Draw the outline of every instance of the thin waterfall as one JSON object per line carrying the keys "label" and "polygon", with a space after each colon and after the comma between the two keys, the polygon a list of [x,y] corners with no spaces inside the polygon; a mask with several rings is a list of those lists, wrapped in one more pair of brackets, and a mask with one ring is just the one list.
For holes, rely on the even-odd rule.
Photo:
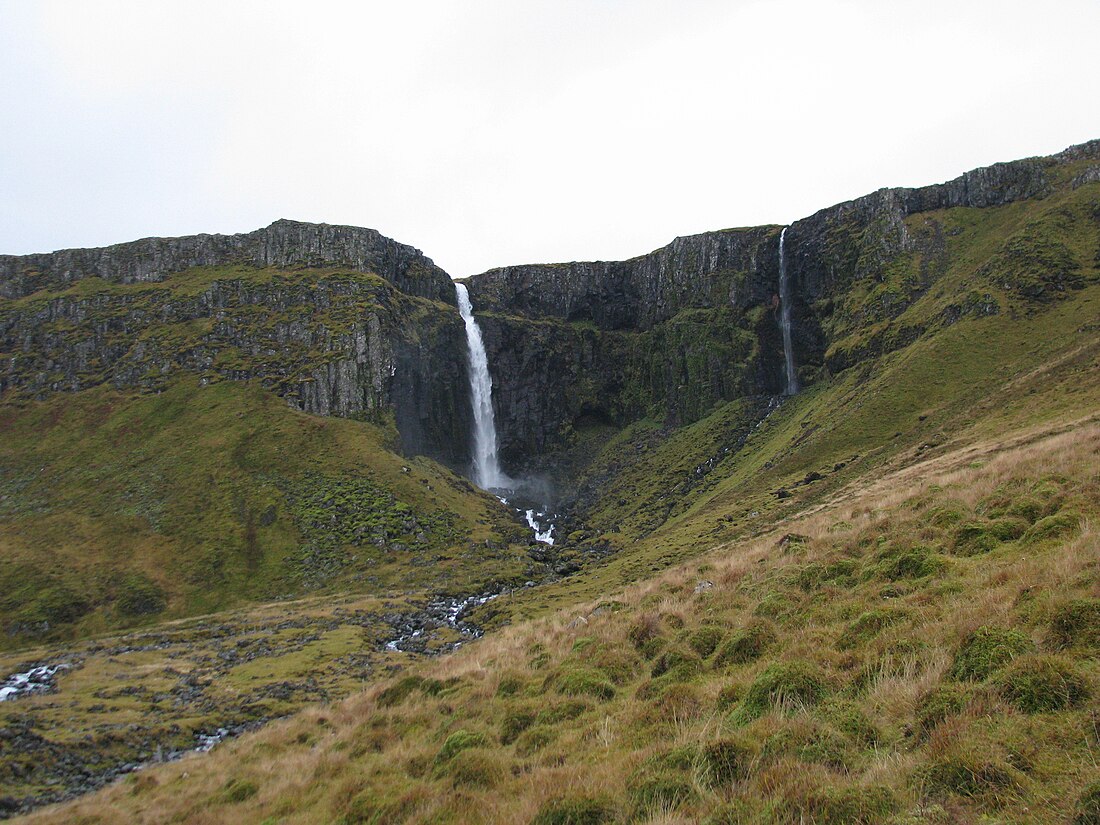
{"label": "thin waterfall", "polygon": [[799,386],[794,357],[791,330],[791,306],[789,282],[786,262],[785,247],[785,235],[788,227],[784,227],[781,232],[779,243],[779,285],[780,307],[780,324],[782,333],[786,373],[786,382],[785,395],[793,395],[799,393]]}
{"label": "thin waterfall", "polygon": [[473,481],[485,490],[506,488],[512,486],[510,479],[501,472],[498,458],[494,416],[492,404],[492,379],[488,369],[487,358],[480,329],[474,317],[467,287],[460,283],[455,283],[459,311],[465,324],[468,348],[468,370],[474,419],[473,446]]}

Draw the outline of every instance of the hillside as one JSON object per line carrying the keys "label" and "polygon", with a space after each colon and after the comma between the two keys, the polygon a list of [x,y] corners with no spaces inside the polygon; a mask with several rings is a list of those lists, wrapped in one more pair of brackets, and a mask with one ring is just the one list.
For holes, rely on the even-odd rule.
{"label": "hillside", "polygon": [[[0,704],[0,812],[16,813],[144,767],[111,788],[28,820],[103,822],[1076,822],[1100,822],[1100,775],[1095,771],[1100,476],[1100,140],[1052,156],[995,165],[925,189],[882,190],[791,224],[704,233],[628,261],[502,267],[467,280],[493,372],[493,403],[505,470],[543,490],[558,516],[555,546],[536,544],[515,513],[466,481],[471,423],[462,325],[446,276],[418,252],[366,230],[281,222],[246,236],[199,236],[0,260],[0,427],[0,624],[7,632],[0,674],[60,663],[48,691]],[[793,352],[802,391],[787,397],[777,289],[782,257],[790,280]],[[222,729],[241,738],[171,766],[148,765]]]}
{"label": "hillside", "polygon": [[94,797],[28,818],[29,822],[577,822],[844,823],[1095,822],[1100,782],[1095,766],[1100,600],[1095,522],[1100,504],[1100,424],[1094,419],[971,445],[845,491],[845,498],[752,541],[729,544],[605,600],[572,605],[566,614],[516,626],[342,703],[319,707],[195,759],[143,772]]}

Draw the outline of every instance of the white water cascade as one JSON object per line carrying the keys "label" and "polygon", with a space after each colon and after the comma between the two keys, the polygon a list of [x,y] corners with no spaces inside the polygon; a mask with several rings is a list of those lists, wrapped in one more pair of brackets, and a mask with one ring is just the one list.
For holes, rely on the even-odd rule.
{"label": "white water cascade", "polygon": [[790,292],[785,253],[785,235],[788,227],[784,227],[781,233],[779,241],[779,285],[780,307],[780,324],[782,333],[786,373],[786,383],[785,394],[789,396],[799,393],[798,377],[796,373],[791,332]]}
{"label": "white water cascade", "polygon": [[473,481],[485,490],[508,488],[512,486],[512,480],[502,473],[498,459],[494,415],[492,404],[492,379],[488,369],[487,358],[480,329],[474,317],[467,287],[463,284],[455,283],[459,310],[465,325],[468,347],[468,369],[474,418],[473,459]]}

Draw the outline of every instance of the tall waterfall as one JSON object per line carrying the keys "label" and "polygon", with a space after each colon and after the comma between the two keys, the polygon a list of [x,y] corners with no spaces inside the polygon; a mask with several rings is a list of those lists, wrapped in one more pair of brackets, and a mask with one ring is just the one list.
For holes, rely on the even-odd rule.
{"label": "tall waterfall", "polygon": [[786,373],[786,382],[785,395],[793,395],[799,393],[799,387],[793,351],[791,328],[790,291],[785,252],[785,235],[788,227],[784,227],[781,233],[779,243],[779,284],[780,306],[780,324],[782,333]]}
{"label": "tall waterfall", "polygon": [[501,472],[498,458],[494,416],[492,404],[492,379],[488,369],[487,358],[480,329],[474,317],[467,287],[457,282],[455,286],[460,313],[465,325],[468,347],[468,370],[474,418],[473,449],[473,471],[475,484],[486,490],[511,486],[511,480]]}

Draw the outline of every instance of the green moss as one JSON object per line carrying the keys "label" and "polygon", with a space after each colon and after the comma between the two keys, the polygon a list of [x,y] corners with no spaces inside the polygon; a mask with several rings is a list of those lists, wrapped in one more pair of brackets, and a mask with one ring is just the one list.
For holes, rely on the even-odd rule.
{"label": "green moss", "polygon": [[812,795],[806,807],[811,811],[812,821],[821,825],[879,825],[888,821],[891,815],[896,812],[899,806],[898,800],[891,789],[883,786],[860,787],[856,786],[843,786],[839,787],[827,787],[821,792]]}
{"label": "green moss", "polygon": [[985,679],[1017,657],[1030,652],[1034,649],[1034,645],[1028,637],[1018,631],[986,626],[978,629],[969,634],[956,653],[950,672],[951,677],[957,680],[980,681]]}
{"label": "green moss", "polygon": [[956,746],[942,755],[934,758],[918,771],[918,779],[924,791],[934,797],[940,797],[952,794],[972,798],[981,797],[996,798],[1015,789],[1020,783],[1020,773],[1006,762],[993,758],[976,750]]}
{"label": "green moss", "polygon": [[537,718],[537,714],[531,711],[515,711],[507,714],[502,721],[500,737],[501,743],[506,745],[512,743],[526,730],[534,724]]}
{"label": "green moss", "polygon": [[819,704],[829,693],[830,687],[819,667],[809,662],[795,661],[774,664],[765,669],[754,681],[747,691],[737,711],[738,720],[745,721],[754,719],[773,709],[784,710],[798,709]]}
{"label": "green moss", "polygon": [[1055,649],[1060,650],[1075,648],[1096,649],[1100,648],[1100,599],[1094,598],[1072,600],[1056,608],[1051,619],[1048,640]]}
{"label": "green moss", "polygon": [[531,822],[531,825],[604,825],[612,822],[616,819],[617,813],[615,806],[609,798],[600,796],[595,797],[585,796],[571,796],[553,800],[544,804]]}
{"label": "green moss", "polygon": [[440,771],[450,777],[455,787],[492,788],[499,784],[506,776],[507,772],[503,761],[492,751],[476,747],[462,750],[442,766]]}
{"label": "green moss", "polygon": [[945,569],[946,563],[942,558],[928,547],[915,547],[883,560],[879,568],[880,574],[888,580],[893,581],[908,579],[922,579],[937,575]]}
{"label": "green moss", "polygon": [[562,669],[550,675],[546,680],[546,684],[552,687],[562,694],[572,696],[589,695],[605,701],[612,699],[615,695],[615,688],[603,673],[597,670],[588,668]]}
{"label": "green moss", "polygon": [[747,778],[751,772],[755,753],[753,749],[738,739],[724,738],[706,744],[702,750],[702,761],[711,782],[721,785],[727,784]]}
{"label": "green moss", "polygon": [[645,811],[657,808],[674,808],[693,799],[697,794],[691,781],[682,775],[671,773],[656,773],[642,772],[631,777],[627,786],[628,795],[639,811]]}
{"label": "green moss", "polygon": [[996,687],[1001,696],[1025,713],[1055,712],[1080,705],[1090,694],[1087,682],[1071,663],[1059,657],[1042,655],[1030,655],[1017,657],[997,676]]}
{"label": "green moss", "polygon": [[702,672],[702,663],[698,655],[692,650],[674,648],[666,651],[656,658],[651,669],[651,677],[663,677],[668,681],[688,681]]}
{"label": "green moss", "polygon": [[412,675],[403,678],[381,691],[377,698],[377,704],[383,708],[395,707],[405,701],[412,692],[421,688],[424,683],[423,677]]}
{"label": "green moss", "polygon": [[754,620],[737,630],[723,643],[714,657],[712,664],[716,667],[739,664],[745,664],[756,660],[779,639],[774,627],[770,622],[763,620]]}
{"label": "green moss", "polygon": [[707,658],[714,652],[724,635],[724,629],[714,626],[702,626],[692,633],[688,640],[689,645],[701,658]]}
{"label": "green moss", "polygon": [[961,713],[966,707],[970,698],[970,692],[966,687],[954,684],[945,684],[935,688],[923,696],[918,703],[916,709],[916,718],[919,731],[922,737],[926,737],[936,726],[949,717]]}
{"label": "green moss", "polygon": [[448,736],[436,757],[436,762],[441,763],[449,760],[462,751],[471,748],[485,746],[488,742],[484,734],[461,729]]}
{"label": "green moss", "polygon": [[516,754],[522,757],[528,757],[546,747],[557,739],[558,731],[548,725],[541,724],[530,728],[520,735],[516,742]]}
{"label": "green moss", "polygon": [[1077,800],[1070,825],[1100,825],[1100,781],[1095,781],[1084,788]]}
{"label": "green moss", "polygon": [[1052,539],[1066,537],[1080,530],[1081,517],[1080,513],[1066,512],[1060,512],[1041,519],[1031,526],[1023,536],[1023,541],[1027,543],[1036,543]]}
{"label": "green moss", "polygon": [[879,634],[885,628],[903,618],[905,614],[899,611],[875,610],[864,612],[845,629],[837,639],[837,649],[846,650],[862,645]]}
{"label": "green moss", "polygon": [[250,780],[230,778],[222,787],[216,797],[217,802],[229,804],[236,804],[246,801],[256,795],[259,790],[258,784]]}

